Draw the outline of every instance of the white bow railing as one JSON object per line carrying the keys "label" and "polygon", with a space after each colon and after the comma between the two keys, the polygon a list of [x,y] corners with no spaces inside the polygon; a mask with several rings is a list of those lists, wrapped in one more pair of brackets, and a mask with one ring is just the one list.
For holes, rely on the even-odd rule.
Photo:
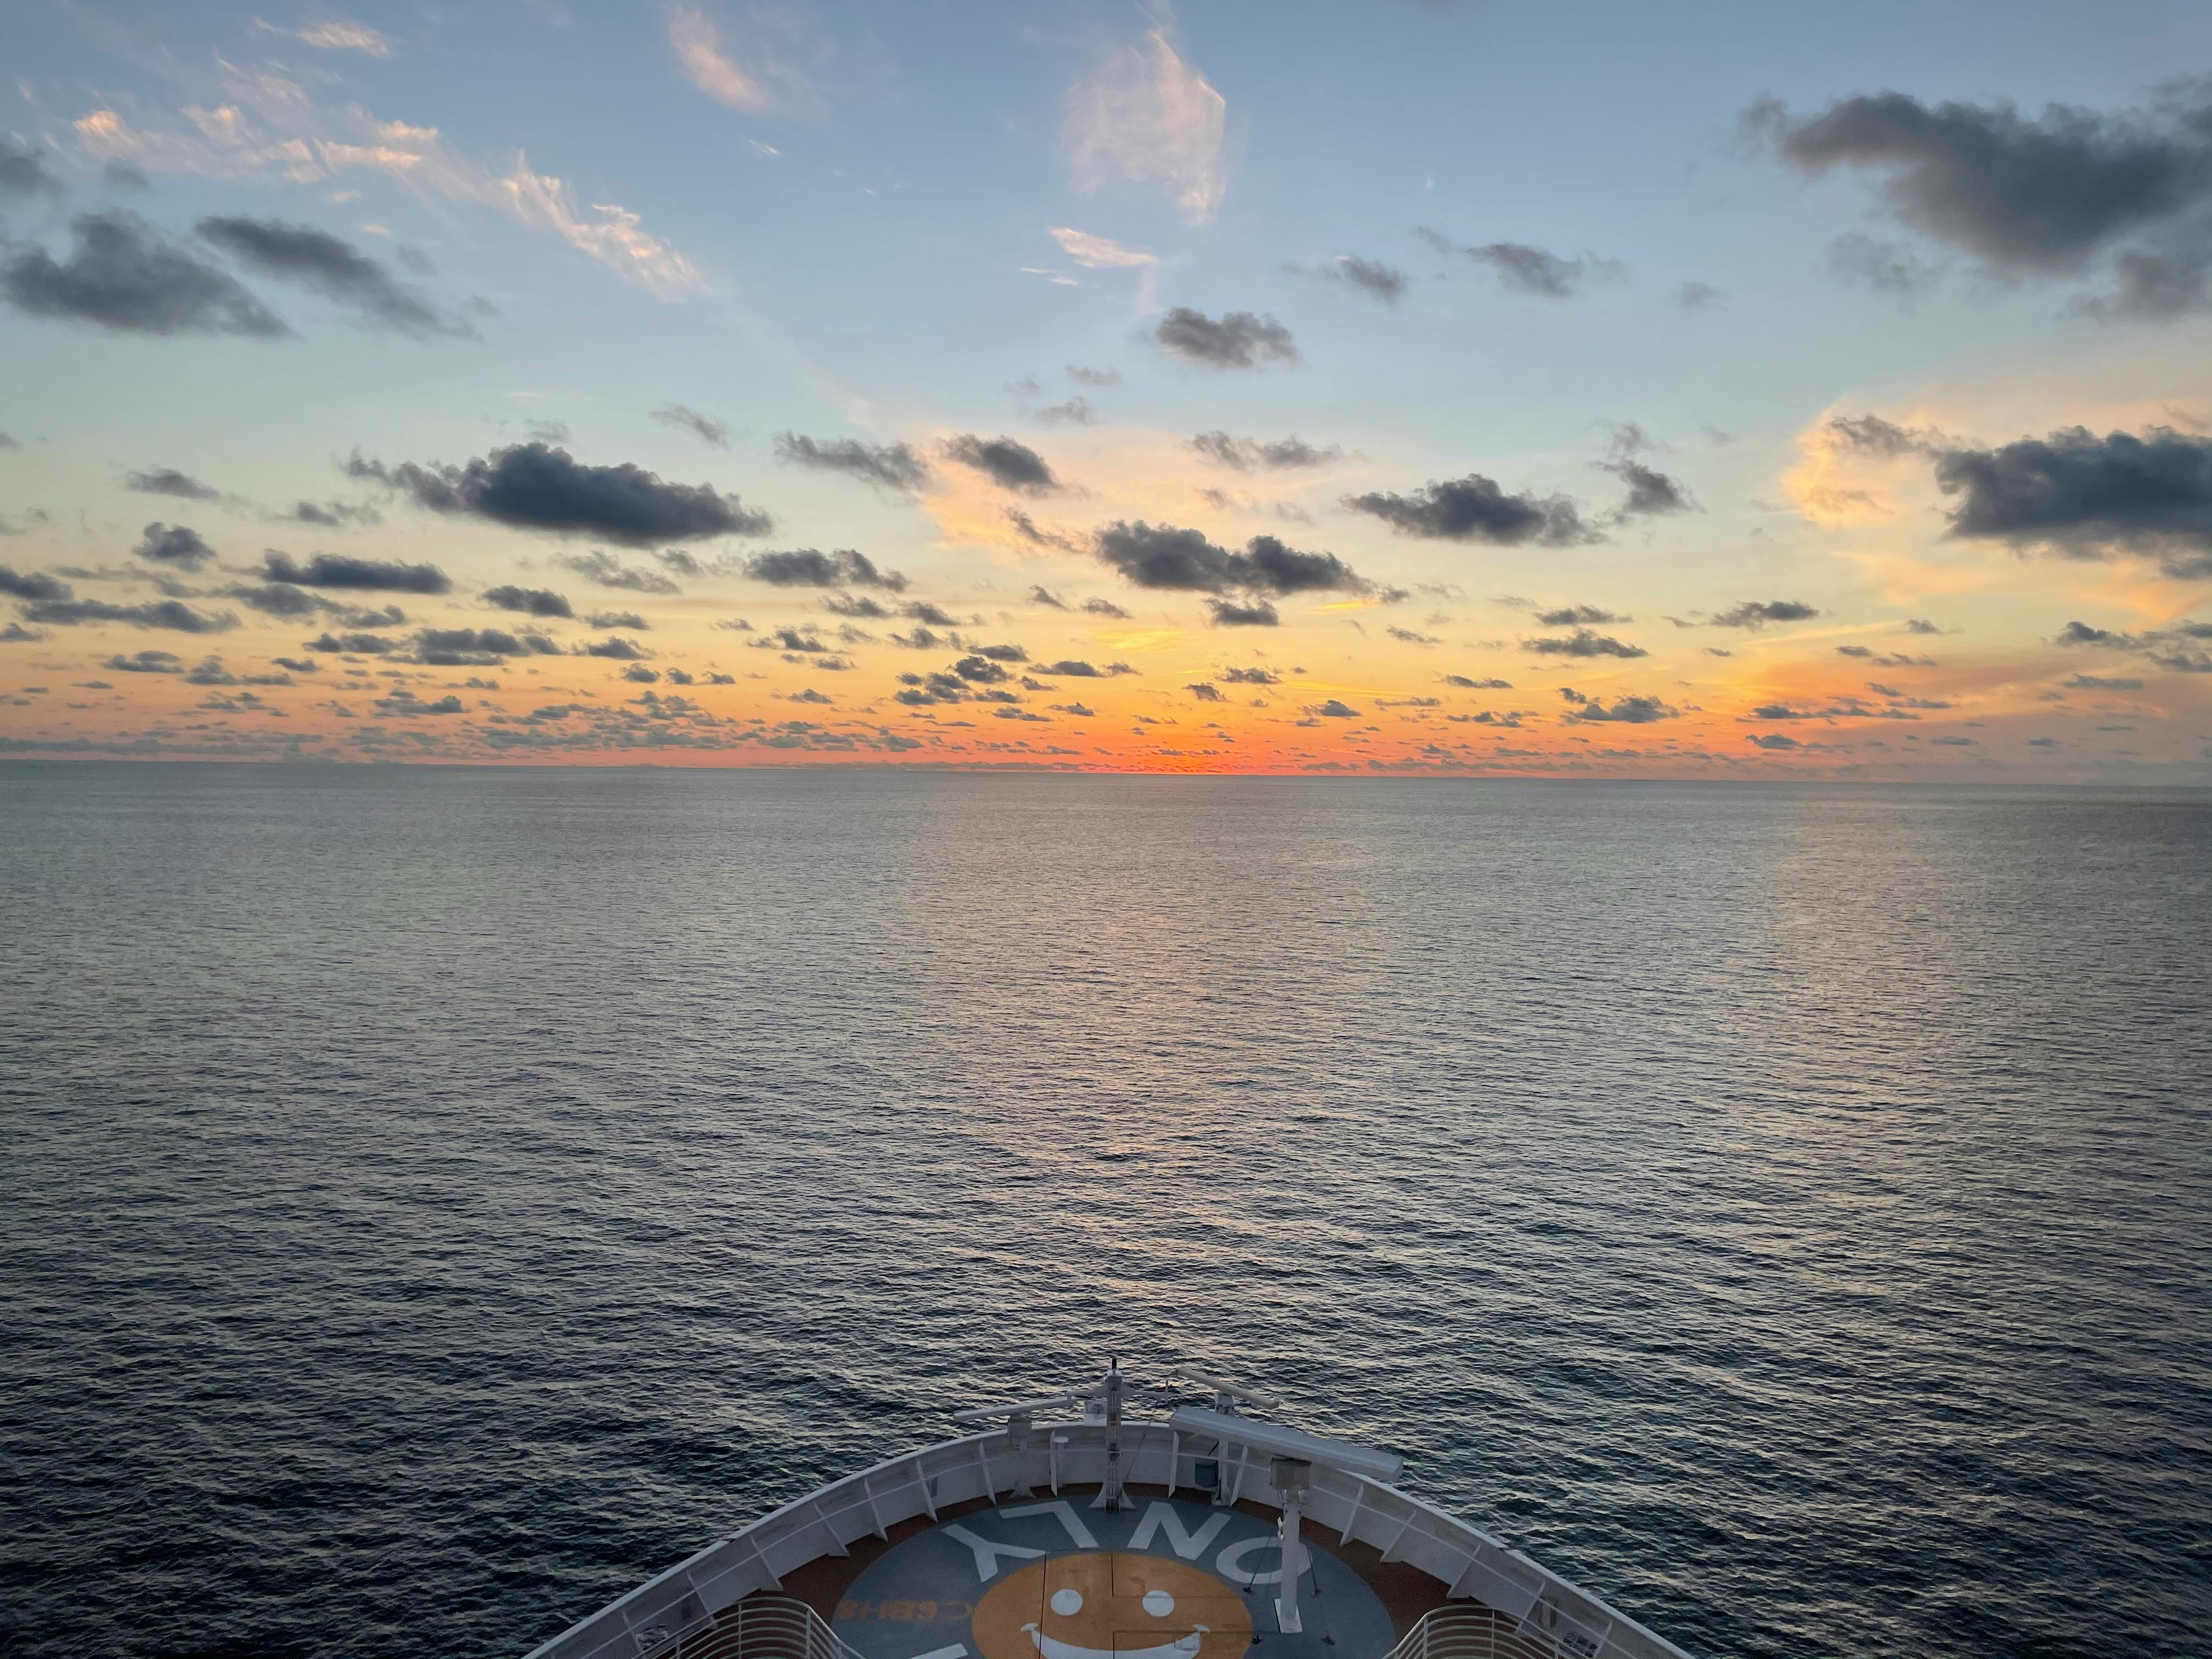
{"label": "white bow railing", "polygon": [[861,1659],[861,1656],[836,1635],[828,1623],[809,1605],[787,1596],[757,1595],[715,1613],[700,1612],[680,1625],[646,1625],[631,1632],[641,1659]]}

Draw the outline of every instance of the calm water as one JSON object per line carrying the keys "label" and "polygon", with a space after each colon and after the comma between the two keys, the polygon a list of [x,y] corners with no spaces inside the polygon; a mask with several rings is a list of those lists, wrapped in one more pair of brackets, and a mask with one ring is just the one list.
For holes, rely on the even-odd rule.
{"label": "calm water", "polygon": [[1408,1486],[1490,1526],[1700,1655],[2203,1653],[2212,1638],[2212,796],[1854,788],[9,765],[0,776],[0,1648],[25,1655],[511,1656],[772,1504],[947,1429],[957,1405],[1091,1371],[1110,1349],[1150,1375],[1210,1368],[1267,1381],[1310,1426],[1376,1437],[1409,1454]]}

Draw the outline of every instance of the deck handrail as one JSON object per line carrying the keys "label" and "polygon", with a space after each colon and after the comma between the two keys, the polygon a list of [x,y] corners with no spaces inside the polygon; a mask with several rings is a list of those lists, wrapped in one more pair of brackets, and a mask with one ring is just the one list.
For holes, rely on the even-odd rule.
{"label": "deck handrail", "polygon": [[842,1640],[813,1607],[793,1597],[757,1595],[719,1611],[701,1610],[679,1626],[648,1625],[632,1632],[641,1659],[863,1659],[855,1650]]}
{"label": "deck handrail", "polygon": [[[705,1630],[714,1613],[766,1593],[781,1595],[783,1574],[872,1535],[888,1540],[890,1526],[980,1500],[991,1502],[1021,1485],[1094,1486],[1106,1475],[1105,1426],[1080,1421],[1036,1424],[1025,1453],[1001,1429],[924,1445],[842,1479],[755,1519],[534,1648],[529,1659],[660,1659],[660,1633]],[[1407,1563],[1441,1582],[1449,1598],[1477,1601],[1503,1615],[1530,1645],[1497,1652],[1519,1659],[1690,1659],[1680,1648],[1474,1525],[1396,1487],[1316,1464],[1304,1510],[1310,1525],[1375,1547],[1385,1562]],[[1268,1459],[1209,1437],[1179,1434],[1166,1422],[1125,1422],[1121,1428],[1124,1468],[1132,1498],[1145,1502],[1145,1489],[1194,1489],[1200,1460],[1213,1462],[1228,1496],[1276,1504]],[[772,1656],[772,1659],[846,1659],[844,1655]]]}
{"label": "deck handrail", "polygon": [[1456,1603],[1433,1609],[1422,1617],[1384,1659],[1581,1659],[1582,1649],[1575,1641],[1547,1635],[1534,1621],[1514,1620],[1494,1609],[1470,1603]]}

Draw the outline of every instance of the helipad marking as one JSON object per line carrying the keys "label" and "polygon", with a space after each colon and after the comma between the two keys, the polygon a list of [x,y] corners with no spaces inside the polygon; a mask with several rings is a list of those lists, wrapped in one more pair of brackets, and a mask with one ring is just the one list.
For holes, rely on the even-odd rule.
{"label": "helipad marking", "polygon": [[1048,1514],[1058,1519],[1066,1530],[1076,1547],[1089,1550],[1098,1548],[1097,1539],[1077,1515],[1071,1504],[1065,1500],[1055,1499],[1021,1507],[1003,1509],[1000,1512],[1004,1518],[1010,1519]]}
{"label": "helipad marking", "polygon": [[[987,1539],[957,1523],[948,1523],[941,1528],[944,1534],[966,1546],[974,1555],[978,1578],[987,1583],[996,1576],[999,1569],[999,1557],[1002,1555],[1024,1559],[1039,1559],[1046,1554],[1045,1550],[999,1542]],[[925,1656],[923,1659],[933,1659],[933,1656]],[[1064,1510],[1065,1504],[1056,1506]]]}

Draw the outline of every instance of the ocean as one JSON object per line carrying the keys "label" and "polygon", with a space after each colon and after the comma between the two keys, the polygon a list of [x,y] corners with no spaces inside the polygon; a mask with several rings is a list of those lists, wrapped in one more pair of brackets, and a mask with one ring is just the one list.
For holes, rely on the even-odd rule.
{"label": "ocean", "polygon": [[1491,1528],[1699,1656],[2201,1654],[2212,1636],[2212,794],[2174,792],[716,771],[17,763],[0,782],[0,1650],[23,1656],[502,1656],[508,1659],[756,1514],[950,1427],[952,1409],[1124,1366],[1155,1382],[1224,1372],[1284,1397],[1289,1420],[1405,1452],[1407,1487]]}

